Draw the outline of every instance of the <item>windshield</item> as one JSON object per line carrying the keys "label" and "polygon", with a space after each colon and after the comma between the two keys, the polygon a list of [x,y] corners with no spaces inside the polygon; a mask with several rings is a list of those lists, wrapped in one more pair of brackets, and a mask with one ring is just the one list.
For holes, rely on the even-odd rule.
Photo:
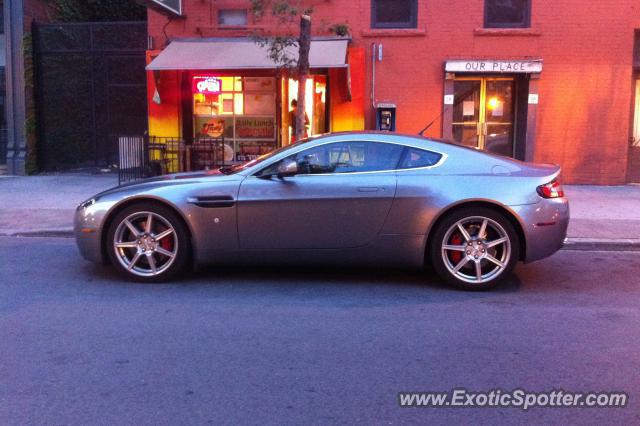
{"label": "windshield", "polygon": [[261,163],[281,153],[300,146],[312,140],[313,139],[307,139],[297,143],[285,146],[277,149],[269,153],[262,155],[255,159],[244,163],[238,164],[232,166],[224,167],[220,168],[220,172],[227,175],[235,174]]}

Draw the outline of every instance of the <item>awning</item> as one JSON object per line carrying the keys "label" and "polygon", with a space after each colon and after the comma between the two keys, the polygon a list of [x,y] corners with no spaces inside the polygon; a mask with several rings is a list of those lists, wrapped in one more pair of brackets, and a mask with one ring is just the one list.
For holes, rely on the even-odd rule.
{"label": "awning", "polygon": [[[145,69],[150,70],[220,70],[253,69],[274,69],[278,66],[268,57],[268,49],[249,39],[192,39],[172,41]],[[323,39],[311,41],[310,58],[310,68],[331,68],[346,67],[347,49],[348,39]],[[291,46],[289,56],[297,59],[297,46]]]}
{"label": "awning", "polygon": [[152,8],[161,13],[166,14],[173,16],[181,16],[183,12],[183,0],[138,0],[138,2],[143,4],[148,7]]}

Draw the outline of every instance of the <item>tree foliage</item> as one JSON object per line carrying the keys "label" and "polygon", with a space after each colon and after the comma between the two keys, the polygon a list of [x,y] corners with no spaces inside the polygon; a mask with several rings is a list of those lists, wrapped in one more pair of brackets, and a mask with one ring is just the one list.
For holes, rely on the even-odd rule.
{"label": "tree foliage", "polygon": [[77,22],[120,21],[146,20],[146,8],[132,0],[47,0],[53,11],[53,19],[60,22]]}
{"label": "tree foliage", "polygon": [[[255,42],[268,50],[269,58],[282,69],[294,74],[298,81],[298,99],[303,101],[306,97],[306,82],[309,72],[309,55],[311,39],[311,17],[313,13],[312,0],[251,0],[253,16],[256,21],[262,20],[269,11],[278,24],[275,32],[263,30],[256,32],[253,37]],[[300,140],[303,136],[305,127],[305,112],[303,106],[296,111],[296,140]],[[341,23],[336,23],[327,27],[327,31],[343,37],[348,35],[349,29],[347,24]],[[304,101],[299,103],[304,106]]]}
{"label": "tree foliage", "polygon": [[252,35],[255,42],[268,50],[270,59],[280,67],[292,71],[298,66],[297,59],[298,55],[293,54],[295,47],[299,47],[299,28],[296,24],[301,15],[305,15],[310,16],[313,12],[312,6],[307,6],[303,0],[251,0],[253,17],[257,21],[261,21],[269,11],[271,16],[277,20],[277,32],[269,31],[262,29],[257,31]]}

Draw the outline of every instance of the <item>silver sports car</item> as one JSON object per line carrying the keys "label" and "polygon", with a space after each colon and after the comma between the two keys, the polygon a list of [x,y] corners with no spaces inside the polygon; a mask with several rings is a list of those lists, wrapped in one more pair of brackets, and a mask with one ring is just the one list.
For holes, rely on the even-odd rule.
{"label": "silver sports car", "polygon": [[206,263],[282,263],[425,267],[428,263],[447,283],[467,289],[487,289],[509,277],[518,261],[531,262],[550,256],[563,246],[569,219],[569,206],[558,180],[559,166],[531,164],[417,136],[366,132],[326,135],[286,147],[241,165],[213,171],[170,175],[114,188],[99,194],[78,206],[75,218],[75,234],[81,254],[91,261],[108,262],[127,277],[142,281],[164,281],[190,266]]}

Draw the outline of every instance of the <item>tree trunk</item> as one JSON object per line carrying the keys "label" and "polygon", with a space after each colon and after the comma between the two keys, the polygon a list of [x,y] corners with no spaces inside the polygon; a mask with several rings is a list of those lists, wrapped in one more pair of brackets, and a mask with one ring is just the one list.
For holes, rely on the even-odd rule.
{"label": "tree trunk", "polygon": [[309,72],[309,56],[311,37],[311,16],[302,14],[300,22],[299,52],[298,67],[298,96],[297,94],[298,107],[296,111],[296,132],[295,136],[297,142],[304,138],[306,126],[305,104],[306,94],[306,83]]}

